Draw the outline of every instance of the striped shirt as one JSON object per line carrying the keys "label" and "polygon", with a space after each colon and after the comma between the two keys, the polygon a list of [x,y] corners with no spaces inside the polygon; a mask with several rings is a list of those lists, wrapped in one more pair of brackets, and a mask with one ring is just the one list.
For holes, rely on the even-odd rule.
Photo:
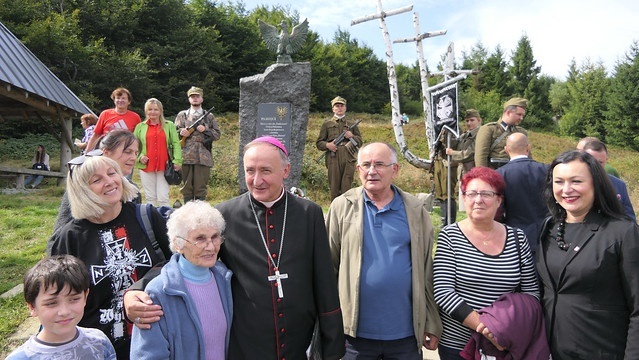
{"label": "striped shirt", "polygon": [[[539,290],[530,247],[523,231],[506,225],[506,240],[504,250],[499,255],[487,255],[478,250],[455,223],[445,227],[439,234],[434,261],[434,292],[435,300],[439,307],[443,325],[443,331],[440,341],[441,345],[462,350],[470,337],[471,331],[461,323],[473,310],[478,310],[490,305],[502,294],[516,291],[517,286],[521,284],[521,292],[531,294],[539,299]],[[521,261],[517,250],[516,239],[520,243]]]}

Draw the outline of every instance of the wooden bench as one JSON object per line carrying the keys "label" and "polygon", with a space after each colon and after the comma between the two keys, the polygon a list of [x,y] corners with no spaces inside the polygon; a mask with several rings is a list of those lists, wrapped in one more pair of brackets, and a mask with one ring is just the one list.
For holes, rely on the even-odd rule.
{"label": "wooden bench", "polygon": [[39,170],[24,168],[15,167],[0,165],[0,177],[15,178],[16,186],[17,189],[24,189],[24,185],[25,175],[41,175],[45,177],[51,177],[58,178],[58,185],[60,185],[67,174],[60,172]]}

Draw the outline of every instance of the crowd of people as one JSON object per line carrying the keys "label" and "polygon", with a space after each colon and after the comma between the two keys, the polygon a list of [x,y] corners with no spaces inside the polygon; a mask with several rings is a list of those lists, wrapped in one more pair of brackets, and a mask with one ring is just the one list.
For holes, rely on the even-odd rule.
{"label": "crowd of people", "polygon": [[[326,153],[331,202],[327,215],[316,203],[287,191],[284,184],[292,169],[287,148],[272,136],[256,137],[241,149],[248,192],[213,206],[205,201],[213,161],[210,144],[221,136],[215,116],[202,110],[203,90],[194,86],[186,92],[190,106],[171,122],[165,119],[161,102],[153,98],[145,101],[145,121],[130,114],[131,93],[122,87],[112,92],[115,108],[102,112],[93,130],[78,146],[84,153],[68,163],[67,187],[45,257],[24,276],[24,295],[31,315],[39,317],[42,329],[7,359],[51,358],[64,354],[69,358],[120,359],[423,359],[423,348],[437,351],[441,360],[478,359],[639,359],[639,333],[639,230],[624,182],[606,171],[608,149],[597,138],[583,138],[575,150],[564,151],[548,165],[532,160],[530,141],[522,124],[529,101],[515,97],[505,102],[500,120],[484,124],[477,109],[465,111],[466,133],[438,150],[440,195],[454,199],[453,194],[442,193],[442,185],[455,189],[467,217],[458,221],[455,212],[448,211],[436,240],[428,204],[393,184],[401,170],[397,150],[390,144],[374,141],[365,142],[356,122],[346,116],[346,99],[338,96],[331,101],[333,116],[322,125],[315,146]],[[184,172],[181,193],[185,204],[165,215],[151,205],[149,215],[129,174],[138,167],[146,203],[167,207],[169,186],[162,175],[168,165]],[[85,130],[93,126],[91,117],[82,117]],[[356,172],[361,186],[353,187]],[[46,154],[43,147],[35,155]]]}

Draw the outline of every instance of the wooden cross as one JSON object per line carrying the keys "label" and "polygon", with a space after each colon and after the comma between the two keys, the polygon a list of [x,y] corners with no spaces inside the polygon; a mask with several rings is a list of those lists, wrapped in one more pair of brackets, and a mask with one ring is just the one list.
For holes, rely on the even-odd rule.
{"label": "wooden cross", "polygon": [[284,298],[282,286],[281,279],[287,279],[289,275],[285,273],[281,274],[280,275],[279,269],[275,268],[275,275],[268,276],[268,280],[271,282],[275,280],[278,291],[279,298]]}

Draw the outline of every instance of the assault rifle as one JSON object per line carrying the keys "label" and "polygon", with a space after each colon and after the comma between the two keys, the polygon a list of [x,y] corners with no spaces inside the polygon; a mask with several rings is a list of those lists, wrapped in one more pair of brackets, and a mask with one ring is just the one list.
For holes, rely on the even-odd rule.
{"label": "assault rifle", "polygon": [[[360,123],[361,123],[362,120],[360,119],[350,126],[337,137],[333,140],[334,144],[337,146],[342,142],[345,140],[345,136],[346,132],[351,130]],[[335,153],[329,150],[328,150],[323,153],[322,154],[316,161],[318,164],[330,151],[331,155],[331,156],[335,156]],[[358,146],[356,141],[351,137],[351,138],[347,139],[356,147]]]}
{"label": "assault rifle", "polygon": [[[196,128],[206,117],[214,108],[215,107],[211,107],[209,110],[205,111],[203,115],[198,118],[195,122],[185,129],[189,131],[189,135],[190,135],[194,132]],[[180,136],[180,142],[182,149],[185,145],[185,143],[188,136]]]}

